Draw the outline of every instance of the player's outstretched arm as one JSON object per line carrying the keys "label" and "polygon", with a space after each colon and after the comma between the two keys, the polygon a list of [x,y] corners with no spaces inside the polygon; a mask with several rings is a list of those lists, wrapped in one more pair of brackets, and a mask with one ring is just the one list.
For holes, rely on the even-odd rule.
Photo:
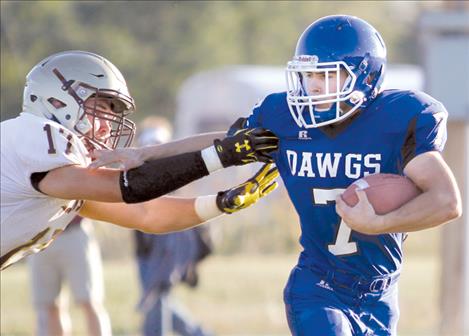
{"label": "player's outstretched arm", "polygon": [[[224,168],[233,165],[240,165],[256,161],[267,162],[272,162],[271,153],[277,149],[278,145],[278,139],[271,131],[261,128],[248,129],[242,128],[238,121],[245,119],[241,118],[231,126],[226,138],[224,132],[207,133],[160,145],[142,147],[140,148],[127,148],[112,150],[96,150],[89,155],[94,161],[87,167],[94,169],[114,163],[118,163],[121,169],[128,170],[140,166],[146,161],[158,159],[198,150],[207,147],[204,151],[207,153],[213,150],[219,157]],[[212,142],[214,146],[209,146]]]}
{"label": "player's outstretched arm", "polygon": [[164,233],[182,230],[189,228],[224,214],[230,214],[251,206],[261,198],[267,195],[277,187],[277,182],[273,181],[278,175],[278,170],[270,165],[265,165],[251,178],[237,186],[221,192],[216,195],[204,196],[196,198],[162,197],[143,203],[134,204],[108,203],[87,201],[81,210],[80,215],[96,220],[108,222],[121,226],[151,233]]}
{"label": "player's outstretched arm", "polygon": [[121,170],[128,170],[140,166],[146,161],[167,157],[189,152],[200,150],[211,145],[215,139],[222,138],[225,136],[225,132],[211,132],[197,135],[162,144],[141,147],[123,148],[119,148],[112,150],[96,150],[88,155],[94,160],[88,167],[92,169],[118,163]]}
{"label": "player's outstretched arm", "polygon": [[68,166],[55,169],[47,173],[39,183],[39,190],[50,196],[65,199],[79,199],[106,202],[118,202],[135,203],[144,202],[164,195],[175,190],[216,170],[234,165],[241,165],[257,161],[270,161],[270,152],[277,150],[278,140],[273,133],[267,130],[258,128],[258,129],[245,129],[232,136],[219,140],[215,140],[215,144],[201,151],[185,153],[174,156],[148,161],[136,168],[126,171],[122,171],[111,169],[102,169],[92,170],[78,166]]}

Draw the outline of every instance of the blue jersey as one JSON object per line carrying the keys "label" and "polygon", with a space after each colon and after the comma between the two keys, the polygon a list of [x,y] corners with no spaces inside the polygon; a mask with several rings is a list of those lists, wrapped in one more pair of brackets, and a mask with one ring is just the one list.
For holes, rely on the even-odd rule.
{"label": "blue jersey", "polygon": [[369,106],[340,124],[308,129],[299,128],[291,116],[286,100],[286,93],[271,94],[255,107],[248,119],[248,127],[264,127],[273,131],[280,138],[279,149],[274,158],[290,197],[300,218],[301,226],[300,242],[304,250],[300,258],[300,264],[319,267],[326,270],[331,268],[367,278],[388,274],[400,270],[402,258],[402,244],[405,233],[397,233],[377,235],[367,235],[352,231],[342,221],[335,211],[335,197],[340,194],[355,180],[369,174],[380,173],[402,174],[405,166],[415,156],[428,151],[442,151],[446,140],[446,128],[447,112],[442,104],[426,94],[420,92],[396,90],[385,90]]}

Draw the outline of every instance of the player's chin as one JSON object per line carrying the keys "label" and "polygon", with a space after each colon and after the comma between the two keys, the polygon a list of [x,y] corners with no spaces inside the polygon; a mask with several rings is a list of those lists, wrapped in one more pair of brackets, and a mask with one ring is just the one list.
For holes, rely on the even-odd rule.
{"label": "player's chin", "polygon": [[332,104],[328,103],[330,104],[318,104],[314,106],[316,106],[316,110],[320,113],[322,111],[327,111],[331,108]]}

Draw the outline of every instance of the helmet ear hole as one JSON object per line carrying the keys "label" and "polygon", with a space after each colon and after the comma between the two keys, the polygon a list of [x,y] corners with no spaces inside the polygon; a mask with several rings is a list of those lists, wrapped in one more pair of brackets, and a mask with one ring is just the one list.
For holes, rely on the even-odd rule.
{"label": "helmet ear hole", "polygon": [[37,96],[35,95],[30,95],[30,98],[31,102],[35,102],[37,100]]}
{"label": "helmet ear hole", "polygon": [[68,105],[63,102],[55,98],[51,97],[47,99],[48,102],[57,109],[60,109],[65,107]]}

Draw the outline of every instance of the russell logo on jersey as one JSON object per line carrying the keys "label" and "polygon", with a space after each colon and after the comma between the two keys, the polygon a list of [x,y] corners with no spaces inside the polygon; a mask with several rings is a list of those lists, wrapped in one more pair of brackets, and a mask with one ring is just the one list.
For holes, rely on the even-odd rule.
{"label": "russell logo on jersey", "polygon": [[312,138],[308,136],[308,131],[304,130],[303,131],[299,131],[298,134],[298,139],[301,140],[309,140]]}

